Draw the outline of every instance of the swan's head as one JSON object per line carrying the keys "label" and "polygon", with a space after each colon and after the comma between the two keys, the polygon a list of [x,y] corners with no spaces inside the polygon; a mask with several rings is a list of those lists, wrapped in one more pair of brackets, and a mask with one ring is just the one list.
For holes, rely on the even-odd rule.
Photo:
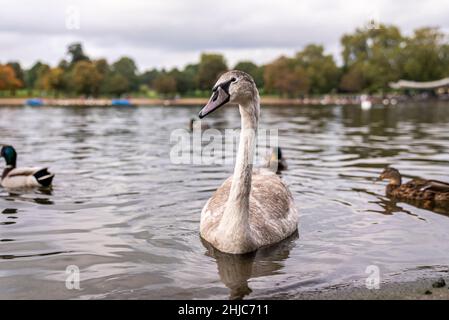
{"label": "swan's head", "polygon": [[228,103],[233,103],[240,104],[241,106],[254,105],[249,102],[251,102],[258,98],[258,90],[252,77],[246,73],[238,70],[233,70],[227,72],[220,76],[213,89],[213,93],[208,103],[199,113],[199,118],[202,118]]}

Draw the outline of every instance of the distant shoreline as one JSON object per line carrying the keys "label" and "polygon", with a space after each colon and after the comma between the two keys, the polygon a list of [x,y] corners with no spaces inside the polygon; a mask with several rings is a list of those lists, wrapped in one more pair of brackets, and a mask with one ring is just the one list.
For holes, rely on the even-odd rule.
{"label": "distant shoreline", "polygon": [[[167,99],[145,98],[113,99],[97,98],[91,99],[73,98],[75,99],[57,98],[34,98],[41,101],[43,106],[114,106],[113,100],[117,100],[128,101],[130,105],[167,106],[200,106],[208,102],[206,98],[185,98]],[[299,106],[304,105],[355,105],[361,103],[355,98],[324,97],[318,98],[292,99],[269,97],[261,97],[261,104],[268,105],[295,105]],[[0,98],[0,106],[20,106],[27,105],[27,101],[32,98]]]}
{"label": "distant shoreline", "polygon": [[[0,107],[13,106],[23,106],[27,105],[34,106],[54,106],[58,107],[65,106],[74,106],[85,107],[98,106],[102,107],[115,106],[204,106],[207,102],[209,98],[177,98],[171,99],[149,98],[48,98],[0,98]],[[429,99],[415,99],[405,96],[391,96],[384,98],[377,96],[358,95],[346,96],[330,95],[328,96],[321,96],[306,98],[300,98],[294,99],[264,96],[261,97],[261,104],[275,106],[331,106],[338,105],[342,106],[361,105],[363,99],[373,105],[395,105],[398,103],[410,101],[415,102],[422,102],[429,101]],[[437,98],[434,101],[449,101],[449,99]]]}

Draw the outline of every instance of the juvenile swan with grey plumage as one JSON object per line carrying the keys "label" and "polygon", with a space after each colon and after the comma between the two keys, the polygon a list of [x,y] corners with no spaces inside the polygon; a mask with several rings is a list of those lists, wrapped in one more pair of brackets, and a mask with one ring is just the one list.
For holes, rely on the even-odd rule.
{"label": "juvenile swan with grey plumage", "polygon": [[238,104],[241,117],[241,130],[240,139],[234,174],[220,186],[206,204],[201,213],[200,235],[208,242],[222,252],[234,254],[242,254],[254,251],[259,248],[279,242],[293,234],[297,230],[298,220],[298,213],[291,193],[279,176],[266,169],[253,170],[253,163],[260,110],[259,94],[252,77],[243,72],[235,70],[226,73],[221,76],[214,87],[212,96],[206,106],[201,111],[198,117],[202,118],[229,102]]}

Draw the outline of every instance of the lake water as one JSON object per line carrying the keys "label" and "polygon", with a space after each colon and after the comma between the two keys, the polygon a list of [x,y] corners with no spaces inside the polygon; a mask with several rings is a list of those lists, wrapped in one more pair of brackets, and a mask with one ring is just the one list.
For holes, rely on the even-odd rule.
{"label": "lake water", "polygon": [[[377,106],[366,112],[355,106],[262,107],[261,128],[279,129],[280,142],[290,169],[282,174],[291,189],[300,212],[299,234],[277,246],[244,257],[219,254],[202,244],[198,231],[201,209],[213,192],[232,172],[232,165],[181,165],[170,162],[170,135],[174,129],[187,128],[190,118],[197,115],[200,107],[119,107],[115,108],[37,107],[0,107],[0,142],[14,145],[19,153],[18,165],[49,166],[56,175],[53,189],[10,192],[0,188],[0,298],[163,299],[263,298],[292,297],[301,293],[340,287],[364,286],[369,265],[379,268],[382,283],[407,281],[447,272],[449,264],[449,215],[436,213],[391,200],[384,196],[385,183],[374,183],[383,167],[389,164],[394,165],[408,178],[419,176],[449,181],[449,105],[440,103]],[[214,129],[238,128],[240,124],[237,108],[227,107],[206,119]],[[80,290],[66,288],[67,266],[80,270]]]}

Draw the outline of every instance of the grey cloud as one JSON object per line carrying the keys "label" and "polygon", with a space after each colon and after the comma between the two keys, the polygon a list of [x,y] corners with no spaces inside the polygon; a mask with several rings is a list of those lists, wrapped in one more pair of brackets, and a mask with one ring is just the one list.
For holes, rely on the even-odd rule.
{"label": "grey cloud", "polygon": [[[205,51],[226,51],[236,58],[240,53],[242,59],[249,59],[257,50],[259,59],[267,61],[275,57],[272,55],[299,49],[307,43],[322,43],[336,54],[341,34],[350,32],[370,19],[375,18],[387,23],[397,24],[407,32],[422,25],[440,25],[445,31],[449,29],[449,9],[444,0],[430,0],[426,1],[408,0],[393,1],[381,0],[362,1],[286,0],[259,1],[253,0],[232,0],[216,2],[202,0],[194,1],[166,0],[148,1],[139,0],[129,1],[51,1],[47,0],[15,2],[0,0],[0,39],[6,47],[0,51],[0,60],[17,58],[28,63],[39,58],[52,62],[63,55],[67,41],[78,40],[84,43],[88,52],[103,53],[109,59],[121,54],[127,54],[134,57],[143,57],[142,66],[183,65],[195,54]],[[81,11],[81,30],[69,30],[65,29],[66,9],[73,4]],[[47,50],[22,50],[26,47],[33,48],[47,48]],[[178,60],[168,62],[168,56]],[[153,60],[145,57],[145,51]]]}

